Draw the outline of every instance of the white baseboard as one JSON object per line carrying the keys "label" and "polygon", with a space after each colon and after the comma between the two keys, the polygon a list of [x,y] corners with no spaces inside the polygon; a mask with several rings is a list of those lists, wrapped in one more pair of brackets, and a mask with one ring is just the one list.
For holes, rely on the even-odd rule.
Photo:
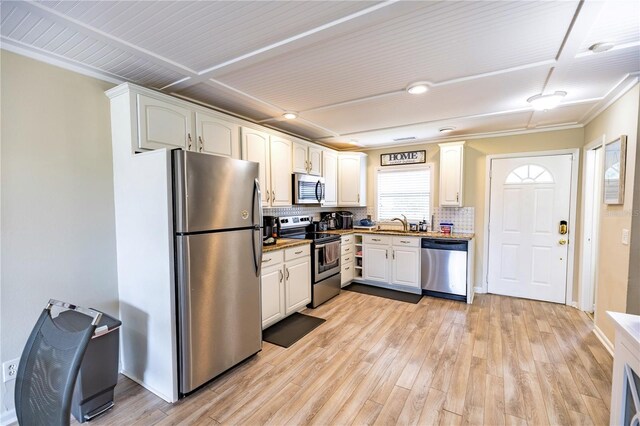
{"label": "white baseboard", "polygon": [[613,358],[614,355],[614,346],[602,331],[601,329],[600,329],[596,326],[594,326],[594,330],[593,331],[596,336],[600,341],[608,352],[610,353]]}
{"label": "white baseboard", "polygon": [[481,286],[477,286],[475,287],[474,288],[474,293],[482,294],[486,293],[483,287]]}
{"label": "white baseboard", "polygon": [[145,383],[134,375],[124,370],[121,370],[120,373],[124,375],[138,384],[156,395],[164,400],[169,403],[173,403],[177,401],[177,398],[173,398],[168,396],[154,388]]}
{"label": "white baseboard", "polygon": [[1,414],[0,419],[0,425],[4,426],[17,422],[16,412],[13,408],[12,410],[6,411]]}
{"label": "white baseboard", "polygon": [[568,305],[574,308],[579,309],[578,306],[578,305],[576,301],[572,301],[567,304]]}

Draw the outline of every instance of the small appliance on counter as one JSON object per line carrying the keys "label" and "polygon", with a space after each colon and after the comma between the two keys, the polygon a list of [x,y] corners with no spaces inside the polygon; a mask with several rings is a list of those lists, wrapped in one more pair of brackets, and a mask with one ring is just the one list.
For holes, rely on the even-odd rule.
{"label": "small appliance on counter", "polygon": [[336,211],[337,225],[337,229],[353,229],[353,213],[348,211]]}
{"label": "small appliance on counter", "polygon": [[339,227],[338,229],[337,213],[335,212],[322,212],[321,215],[321,221],[319,222],[322,222],[326,224],[326,228],[327,230],[331,230],[340,229]]}
{"label": "small appliance on counter", "polygon": [[275,245],[277,242],[277,235],[278,217],[274,216],[263,216],[263,245],[266,246]]}

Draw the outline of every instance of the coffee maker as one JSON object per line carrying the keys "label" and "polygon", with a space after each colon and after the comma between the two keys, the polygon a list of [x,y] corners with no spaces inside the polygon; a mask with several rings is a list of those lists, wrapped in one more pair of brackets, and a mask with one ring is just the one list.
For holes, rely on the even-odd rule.
{"label": "coffee maker", "polygon": [[322,212],[321,215],[321,222],[327,223],[326,224],[326,229],[330,230],[341,229],[338,227],[338,223],[337,214],[334,212]]}
{"label": "coffee maker", "polygon": [[278,217],[274,216],[266,216],[266,214],[263,218],[263,245],[267,246],[270,245],[275,245],[277,242],[277,231]]}
{"label": "coffee maker", "polygon": [[353,229],[353,213],[348,211],[338,211],[337,213],[336,211],[337,225],[337,229]]}

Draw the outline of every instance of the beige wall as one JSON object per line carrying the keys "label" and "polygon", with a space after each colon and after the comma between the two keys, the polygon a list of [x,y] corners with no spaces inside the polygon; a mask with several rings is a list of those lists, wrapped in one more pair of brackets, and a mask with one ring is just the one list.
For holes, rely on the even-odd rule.
{"label": "beige wall", "polygon": [[621,244],[622,229],[631,229],[632,220],[635,167],[637,152],[637,140],[640,91],[640,85],[636,86],[594,119],[585,128],[585,144],[604,136],[607,143],[622,135],[627,135],[627,154],[624,205],[602,205],[601,209],[597,288],[595,302],[596,306],[595,323],[613,343],[615,332],[612,324],[606,315],[607,310],[622,312],[627,311],[627,294],[629,279],[630,246]]}
{"label": "beige wall", "polygon": [[[470,207],[475,207],[476,254],[475,265],[475,281],[477,287],[482,284],[483,254],[485,239],[484,231],[485,223],[484,213],[485,203],[486,155],[557,150],[573,148],[582,148],[584,141],[584,134],[582,128],[565,130],[533,133],[517,135],[468,140],[465,145],[464,176],[464,205]],[[424,144],[403,147],[399,146],[391,148],[367,151],[368,157],[368,198],[370,207],[375,205],[375,169],[380,166],[380,154],[399,151],[423,149],[427,150],[427,162],[434,163],[434,187],[435,191],[434,204],[438,203],[439,148],[437,144]],[[576,260],[573,288],[573,298],[577,299],[577,273],[578,269]],[[578,225],[573,231],[574,242],[578,243]],[[578,210],[580,205],[580,193],[578,193]]]}
{"label": "beige wall", "polygon": [[[1,50],[0,56],[1,88],[1,264],[1,358],[3,362],[20,356],[30,330],[50,297],[97,308],[117,316],[118,308],[109,101],[103,92],[113,85]],[[13,406],[13,381],[2,386],[1,415]]]}

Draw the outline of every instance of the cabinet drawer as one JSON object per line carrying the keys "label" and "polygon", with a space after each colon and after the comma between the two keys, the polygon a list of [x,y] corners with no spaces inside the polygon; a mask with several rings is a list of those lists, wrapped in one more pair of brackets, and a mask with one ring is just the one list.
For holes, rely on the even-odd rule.
{"label": "cabinet drawer", "polygon": [[285,250],[285,256],[284,254],[285,261],[288,261],[302,257],[310,255],[310,245],[307,245],[290,248]]}
{"label": "cabinet drawer", "polygon": [[276,251],[272,251],[267,253],[263,253],[262,264],[263,268],[272,266],[284,262],[284,250],[278,250]]}
{"label": "cabinet drawer", "polygon": [[352,262],[354,262],[355,256],[352,252],[351,254],[347,254],[342,256],[341,259],[341,264],[343,265]]}
{"label": "cabinet drawer", "polygon": [[341,284],[343,285],[353,280],[355,275],[354,272],[354,264],[355,263],[352,262],[345,264],[344,263],[341,267]]}
{"label": "cabinet drawer", "polygon": [[397,237],[393,237],[393,245],[396,246],[417,247],[420,247],[420,238],[412,237],[405,237],[395,236]]}
{"label": "cabinet drawer", "polygon": [[346,235],[341,237],[341,243],[344,247],[344,245],[348,245],[354,243],[354,235]]}
{"label": "cabinet drawer", "polygon": [[355,254],[355,245],[351,244],[349,245],[342,245],[341,248],[341,255],[351,255]]}
{"label": "cabinet drawer", "polygon": [[363,242],[366,244],[390,245],[392,241],[392,237],[390,236],[372,235],[364,235],[363,238]]}

